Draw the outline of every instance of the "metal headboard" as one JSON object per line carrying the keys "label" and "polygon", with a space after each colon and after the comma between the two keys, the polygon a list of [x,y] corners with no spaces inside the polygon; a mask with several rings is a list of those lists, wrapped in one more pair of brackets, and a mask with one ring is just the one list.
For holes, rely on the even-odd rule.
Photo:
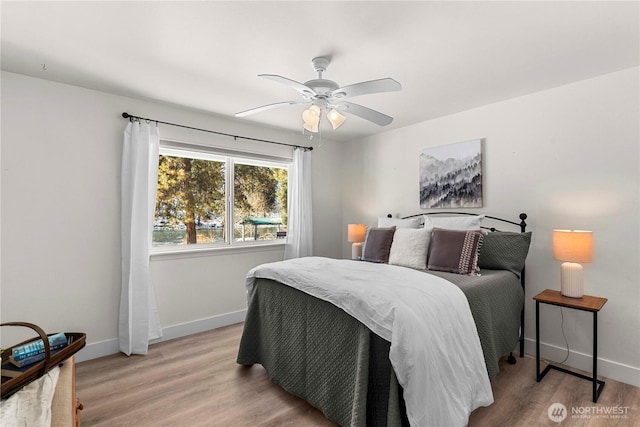
{"label": "metal headboard", "polygon": [[[509,220],[488,215],[484,215],[484,217],[492,220],[510,224],[520,227],[520,232],[525,232],[527,224],[525,221],[528,217],[526,213],[519,214],[520,223]],[[416,214],[402,217],[402,219],[406,219],[410,218],[434,215],[456,215],[479,216],[483,214],[480,214],[465,212],[460,212],[450,211],[446,212],[442,211],[436,212],[429,212]],[[490,230],[491,231],[499,231],[493,227],[489,227],[481,226],[481,228]],[[388,214],[387,217],[392,219],[393,215],[392,214]]]}

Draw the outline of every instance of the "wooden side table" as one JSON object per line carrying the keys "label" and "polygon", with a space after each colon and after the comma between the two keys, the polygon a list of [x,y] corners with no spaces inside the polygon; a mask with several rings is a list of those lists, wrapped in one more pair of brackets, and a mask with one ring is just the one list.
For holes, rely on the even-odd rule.
{"label": "wooden side table", "polygon": [[[572,298],[561,295],[560,291],[547,289],[532,298],[536,301],[536,381],[540,382],[550,369],[554,369],[592,382],[592,401],[596,403],[605,385],[605,382],[597,379],[597,314],[602,308],[608,299],[594,296],[584,295],[580,298]],[[574,309],[591,312],[593,313],[593,364],[592,378],[549,363],[541,374],[540,369],[539,308],[540,303],[554,305]]]}

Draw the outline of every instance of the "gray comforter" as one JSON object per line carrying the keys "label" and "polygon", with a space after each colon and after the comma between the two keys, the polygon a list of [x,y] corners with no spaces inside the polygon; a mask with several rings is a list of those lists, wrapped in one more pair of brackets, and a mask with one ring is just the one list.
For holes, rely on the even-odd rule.
{"label": "gray comforter", "polygon": [[524,303],[524,292],[518,278],[512,272],[501,270],[481,270],[481,276],[469,276],[450,273],[431,271],[427,274],[433,274],[444,278],[461,288],[469,303],[471,311],[475,321],[485,358],[489,378],[493,379],[499,372],[498,361],[505,354],[516,348],[519,339],[520,321],[520,316]]}
{"label": "gray comforter", "polygon": [[[388,360],[389,343],[369,331],[366,327],[337,307],[297,290],[266,279],[259,279],[250,296],[247,316],[237,360],[242,365],[262,364],[273,380],[288,391],[303,398],[324,412],[326,416],[342,425],[357,426],[373,425],[388,426],[407,425],[403,404],[402,393]],[[520,314],[525,299],[517,276],[507,271],[483,270],[480,278],[449,273],[435,273],[460,287],[467,298],[477,327],[489,376],[493,378],[498,372],[498,361],[502,355],[513,350],[518,343]]]}

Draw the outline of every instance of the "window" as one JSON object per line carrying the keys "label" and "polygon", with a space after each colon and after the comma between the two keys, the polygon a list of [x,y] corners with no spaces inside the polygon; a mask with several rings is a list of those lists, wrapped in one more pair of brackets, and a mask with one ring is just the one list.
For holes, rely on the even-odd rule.
{"label": "window", "polygon": [[256,244],[285,238],[287,226],[287,201],[288,163],[268,159],[231,156],[202,148],[189,149],[161,146],[158,168],[158,183],[152,241],[154,247],[188,247],[184,245],[211,245],[224,246],[244,244]]}

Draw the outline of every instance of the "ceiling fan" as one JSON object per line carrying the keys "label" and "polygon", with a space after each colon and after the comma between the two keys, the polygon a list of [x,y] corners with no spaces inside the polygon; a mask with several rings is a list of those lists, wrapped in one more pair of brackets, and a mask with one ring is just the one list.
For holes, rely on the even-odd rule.
{"label": "ceiling fan", "polygon": [[302,83],[278,75],[268,74],[259,74],[258,76],[284,84],[299,92],[302,96],[302,101],[287,101],[274,103],[236,113],[236,117],[244,117],[271,109],[290,105],[303,104],[310,105],[303,113],[303,128],[311,132],[318,132],[320,117],[324,113],[335,130],[347,119],[342,113],[351,114],[372,122],[384,127],[393,121],[393,117],[355,103],[344,101],[344,99],[369,94],[397,91],[402,89],[401,84],[391,78],[385,78],[357,83],[341,87],[336,82],[322,78],[322,74],[328,67],[331,59],[324,57],[317,57],[312,60],[313,67],[318,73],[318,78]]}

